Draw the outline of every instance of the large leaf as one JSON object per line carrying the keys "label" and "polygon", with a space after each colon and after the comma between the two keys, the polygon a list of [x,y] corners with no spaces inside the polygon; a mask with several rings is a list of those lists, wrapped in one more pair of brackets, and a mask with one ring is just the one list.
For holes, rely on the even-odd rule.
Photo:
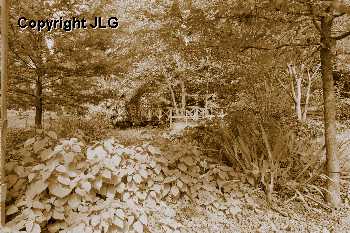
{"label": "large leaf", "polygon": [[48,189],[49,187],[49,192],[55,196],[61,198],[63,198],[70,194],[72,190],[70,187],[63,185],[54,181],[53,182],[49,182]]}
{"label": "large leaf", "polygon": [[31,184],[30,184],[27,190],[26,195],[27,200],[33,200],[35,196],[41,193],[48,187],[48,183],[47,182],[42,180],[39,180],[35,182]]}
{"label": "large leaf", "polygon": [[39,151],[44,149],[45,147],[46,146],[47,146],[49,140],[47,139],[49,138],[44,138],[44,139],[37,141],[33,144],[33,149],[34,153],[38,153]]}

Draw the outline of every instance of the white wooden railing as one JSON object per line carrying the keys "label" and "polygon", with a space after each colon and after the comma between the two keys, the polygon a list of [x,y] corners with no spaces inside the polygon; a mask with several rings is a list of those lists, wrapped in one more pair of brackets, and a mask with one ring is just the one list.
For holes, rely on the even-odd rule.
{"label": "white wooden railing", "polygon": [[220,118],[222,119],[226,115],[223,108],[208,108],[196,106],[187,106],[185,110],[181,109],[177,109],[177,111],[173,108],[169,108],[169,118],[170,124],[171,124],[176,121],[182,121],[188,123],[186,122],[193,121],[199,121],[209,119],[209,120],[215,118]]}

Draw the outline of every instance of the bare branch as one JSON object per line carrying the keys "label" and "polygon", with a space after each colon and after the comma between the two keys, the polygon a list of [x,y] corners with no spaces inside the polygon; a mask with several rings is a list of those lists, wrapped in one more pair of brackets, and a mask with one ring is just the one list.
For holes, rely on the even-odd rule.
{"label": "bare branch", "polygon": [[14,92],[15,93],[22,94],[30,96],[35,97],[35,95],[27,92],[21,89],[17,88],[16,89],[12,89],[8,91],[10,92]]}
{"label": "bare branch", "polygon": [[316,22],[315,17],[312,16],[312,21],[315,27],[319,33],[323,33],[322,32],[320,25]]}
{"label": "bare branch", "polygon": [[318,64],[316,67],[316,68],[311,78],[311,81],[315,78],[321,67],[321,64]]}
{"label": "bare branch", "polygon": [[332,16],[335,18],[341,17],[345,15],[345,13],[339,13],[341,14],[336,14]]}
{"label": "bare branch", "polygon": [[241,49],[241,52],[245,52],[244,51],[249,49],[266,50],[276,50],[281,49],[287,47],[305,47],[314,46],[318,46],[321,44],[317,43],[309,43],[305,44],[284,44],[274,47],[267,47],[251,46],[246,46]]}
{"label": "bare branch", "polygon": [[334,37],[332,37],[332,39],[339,40],[341,40],[349,36],[350,36],[350,31],[349,31],[347,32],[346,32],[338,36]]}
{"label": "bare branch", "polygon": [[281,87],[285,90],[288,95],[293,101],[294,103],[295,100],[292,94],[288,89],[278,77],[276,77],[276,79],[279,83]]}

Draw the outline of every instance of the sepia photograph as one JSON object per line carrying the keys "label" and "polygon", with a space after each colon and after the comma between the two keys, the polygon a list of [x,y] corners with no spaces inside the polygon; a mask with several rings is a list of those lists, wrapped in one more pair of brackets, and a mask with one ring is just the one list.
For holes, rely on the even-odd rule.
{"label": "sepia photograph", "polygon": [[1,117],[0,130],[0,233],[299,233],[350,233],[350,0],[0,0]]}

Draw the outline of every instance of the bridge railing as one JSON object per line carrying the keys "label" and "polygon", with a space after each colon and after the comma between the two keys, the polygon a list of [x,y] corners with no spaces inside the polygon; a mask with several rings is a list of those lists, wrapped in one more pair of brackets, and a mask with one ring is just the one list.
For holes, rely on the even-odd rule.
{"label": "bridge railing", "polygon": [[199,121],[207,119],[212,119],[216,117],[221,118],[222,118],[226,115],[224,109],[225,108],[217,108],[209,107],[209,108],[194,106],[187,106],[185,110],[180,109],[176,112],[174,108],[169,108],[169,118],[170,124],[171,124],[176,121],[183,121],[187,123],[189,121]]}

